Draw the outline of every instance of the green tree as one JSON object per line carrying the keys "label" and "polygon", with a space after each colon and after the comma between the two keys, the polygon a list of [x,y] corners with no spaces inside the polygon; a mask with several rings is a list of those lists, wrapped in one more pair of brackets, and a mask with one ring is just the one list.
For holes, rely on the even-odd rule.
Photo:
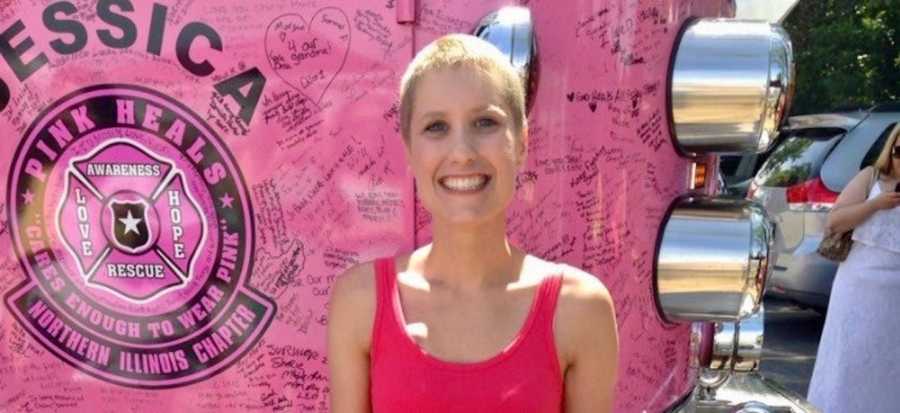
{"label": "green tree", "polygon": [[900,100],[900,9],[900,0],[802,0],[783,23],[792,40],[797,70],[797,88],[791,113],[797,114],[825,112],[848,107],[865,107],[880,103]]}

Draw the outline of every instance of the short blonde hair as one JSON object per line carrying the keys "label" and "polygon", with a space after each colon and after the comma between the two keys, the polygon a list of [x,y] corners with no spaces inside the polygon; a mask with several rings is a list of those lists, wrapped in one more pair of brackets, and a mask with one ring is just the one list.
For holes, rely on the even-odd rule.
{"label": "short blonde hair", "polygon": [[525,88],[522,79],[507,57],[493,45],[477,37],[465,34],[449,34],[441,37],[428,44],[418,53],[408,66],[401,80],[400,89],[400,130],[405,142],[409,143],[413,102],[418,84],[427,74],[445,69],[469,68],[477,70],[497,80],[501,96],[511,112],[514,130],[518,134],[527,128]]}
{"label": "short blonde hair", "polygon": [[893,172],[892,151],[900,135],[900,122],[894,126],[875,164],[875,168],[883,175],[890,176]]}

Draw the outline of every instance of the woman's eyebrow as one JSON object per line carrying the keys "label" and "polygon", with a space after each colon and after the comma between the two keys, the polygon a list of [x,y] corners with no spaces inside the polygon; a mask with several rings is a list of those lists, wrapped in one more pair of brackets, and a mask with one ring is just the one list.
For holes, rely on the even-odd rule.
{"label": "woman's eyebrow", "polygon": [[471,113],[492,112],[501,114],[506,115],[507,111],[500,105],[491,103],[486,105],[481,106],[474,108],[469,111]]}
{"label": "woman's eyebrow", "polygon": [[[502,105],[492,104],[480,106],[470,109],[468,112],[472,114],[487,112],[495,113],[505,115],[507,115],[507,111],[503,109]],[[426,119],[437,118],[442,117],[446,115],[445,111],[436,110],[434,111],[425,112],[415,117],[418,119]]]}
{"label": "woman's eyebrow", "polygon": [[425,119],[441,117],[445,115],[445,111],[430,111],[423,113],[416,117],[419,119]]}

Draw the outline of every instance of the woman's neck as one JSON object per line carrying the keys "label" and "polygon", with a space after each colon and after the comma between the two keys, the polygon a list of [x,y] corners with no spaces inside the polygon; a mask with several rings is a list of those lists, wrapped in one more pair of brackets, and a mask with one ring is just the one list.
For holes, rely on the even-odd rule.
{"label": "woman's neck", "polygon": [[413,269],[421,273],[431,285],[459,292],[469,292],[504,286],[518,279],[525,253],[510,244],[506,236],[505,217],[489,222],[464,226],[442,222],[438,220],[434,221],[432,227],[433,240],[430,245],[422,248],[414,259],[419,267]]}
{"label": "woman's neck", "polygon": [[887,173],[885,173],[879,169],[878,172],[878,179],[884,181],[893,181],[900,180],[900,172],[896,169],[892,170],[891,173],[885,174]]}

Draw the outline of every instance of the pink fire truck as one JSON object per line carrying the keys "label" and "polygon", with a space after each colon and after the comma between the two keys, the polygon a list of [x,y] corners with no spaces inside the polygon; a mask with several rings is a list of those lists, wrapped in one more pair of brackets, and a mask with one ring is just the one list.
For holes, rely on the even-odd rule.
{"label": "pink fire truck", "polygon": [[810,405],[757,374],[763,338],[761,300],[775,242],[772,224],[755,204],[718,197],[717,154],[762,151],[772,143],[790,100],[793,79],[790,41],[776,23],[735,19],[734,0],[499,1],[495,0],[221,0],[9,0],[0,2],[0,193],[0,412],[328,411],[329,386],[325,340],[329,294],[336,277],[354,263],[411,249],[429,240],[429,216],[419,205],[398,132],[397,90],[400,74],[417,50],[437,36],[453,32],[473,33],[495,44],[519,70],[529,90],[530,152],[508,220],[512,238],[530,252],[587,269],[605,282],[615,301],[622,349],[615,411],[812,412]]}

